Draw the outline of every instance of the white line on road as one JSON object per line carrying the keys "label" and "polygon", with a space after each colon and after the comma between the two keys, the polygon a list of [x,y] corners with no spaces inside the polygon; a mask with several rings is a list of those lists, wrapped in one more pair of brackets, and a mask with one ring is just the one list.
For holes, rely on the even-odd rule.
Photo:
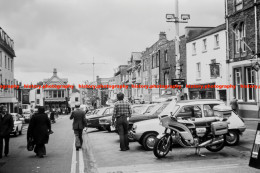
{"label": "white line on road", "polygon": [[79,150],[79,173],[84,173],[84,166],[83,155],[82,150],[83,149]]}
{"label": "white line on road", "polygon": [[71,169],[71,173],[76,173],[76,167],[77,163],[76,156],[75,141],[75,137],[74,140],[72,147],[73,148],[72,157]]}

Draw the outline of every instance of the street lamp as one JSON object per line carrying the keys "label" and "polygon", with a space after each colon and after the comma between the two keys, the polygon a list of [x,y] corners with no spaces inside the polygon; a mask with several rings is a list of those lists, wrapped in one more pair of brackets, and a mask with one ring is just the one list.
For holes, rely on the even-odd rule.
{"label": "street lamp", "polygon": [[[176,79],[180,79],[181,66],[180,61],[180,54],[179,47],[180,43],[179,36],[179,23],[188,23],[189,18],[190,20],[190,15],[188,14],[181,14],[181,19],[179,19],[179,13],[178,0],[175,0],[175,14],[166,14],[167,23],[168,22],[173,22],[175,25],[175,47],[176,65],[176,70],[175,75]],[[180,100],[180,92],[177,92],[177,100]]]}

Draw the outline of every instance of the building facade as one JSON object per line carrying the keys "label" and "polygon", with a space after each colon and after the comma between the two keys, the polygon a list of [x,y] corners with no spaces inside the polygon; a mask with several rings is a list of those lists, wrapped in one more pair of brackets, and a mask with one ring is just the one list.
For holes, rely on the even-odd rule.
{"label": "building facade", "polygon": [[255,70],[260,62],[257,61],[256,54],[260,53],[260,31],[259,27],[260,15],[260,0],[226,0],[226,22],[228,35],[227,46],[227,53],[228,77],[228,83],[235,85],[237,87],[233,90],[229,90],[228,95],[228,102],[234,97],[238,99],[239,107],[239,114],[243,117],[248,117],[259,118],[259,110],[260,104],[259,105],[260,96],[259,89],[255,89],[246,87],[243,86],[252,85],[259,85],[259,71]]}
{"label": "building facade", "polygon": [[[0,85],[12,85],[16,84],[14,77],[14,59],[15,55],[14,48],[14,43],[13,41],[1,27],[0,28]],[[14,88],[10,88],[4,89],[0,88],[0,104],[3,104],[7,106],[9,112],[14,112],[14,108],[17,103],[18,102],[15,93],[16,95],[16,91]]]}
{"label": "building facade", "polygon": [[[60,109],[62,113],[63,112],[66,112],[69,105],[68,106],[69,96],[69,88],[62,88],[58,89],[54,88],[46,88],[43,90],[44,98],[44,106],[45,106],[47,110],[56,109]],[[57,74],[57,70],[54,68],[52,77],[48,79],[44,79],[43,84],[44,85],[67,85],[68,83],[68,79],[66,78],[59,78]]]}
{"label": "building facade", "polygon": [[[205,32],[197,37],[193,39],[188,41],[186,45],[187,61],[187,79],[188,89],[188,93],[189,99],[221,99],[225,101],[227,100],[227,89],[221,88],[207,87],[207,86],[222,85],[226,85],[227,70],[226,63],[226,28],[225,24],[222,24]],[[192,86],[197,85],[205,86],[204,88],[197,88]]]}

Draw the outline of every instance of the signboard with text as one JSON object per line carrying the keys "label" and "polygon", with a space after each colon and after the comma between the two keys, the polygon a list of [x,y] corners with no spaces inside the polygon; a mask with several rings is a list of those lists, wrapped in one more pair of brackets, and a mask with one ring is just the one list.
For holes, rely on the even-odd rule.
{"label": "signboard with text", "polygon": [[185,88],[186,82],[185,84],[185,79],[172,79],[172,85],[179,85],[183,88]]}

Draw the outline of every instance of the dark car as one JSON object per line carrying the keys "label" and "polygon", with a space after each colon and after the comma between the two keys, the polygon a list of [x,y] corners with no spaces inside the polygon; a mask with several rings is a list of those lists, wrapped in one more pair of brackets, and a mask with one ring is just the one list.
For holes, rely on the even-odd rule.
{"label": "dark car", "polygon": [[95,114],[88,116],[86,116],[87,123],[87,127],[93,128],[97,128],[97,129],[101,130],[103,129],[99,123],[99,118],[110,116],[112,116],[113,112],[113,107],[106,107],[99,109]]}
{"label": "dark car", "polygon": [[[132,110],[132,116],[143,114],[150,112],[151,110],[155,105],[156,104],[136,104],[131,106]],[[107,117],[101,118],[99,119],[99,123],[103,128],[105,130],[110,131],[108,132],[115,130],[115,128],[111,125],[112,123],[112,115]]]}

